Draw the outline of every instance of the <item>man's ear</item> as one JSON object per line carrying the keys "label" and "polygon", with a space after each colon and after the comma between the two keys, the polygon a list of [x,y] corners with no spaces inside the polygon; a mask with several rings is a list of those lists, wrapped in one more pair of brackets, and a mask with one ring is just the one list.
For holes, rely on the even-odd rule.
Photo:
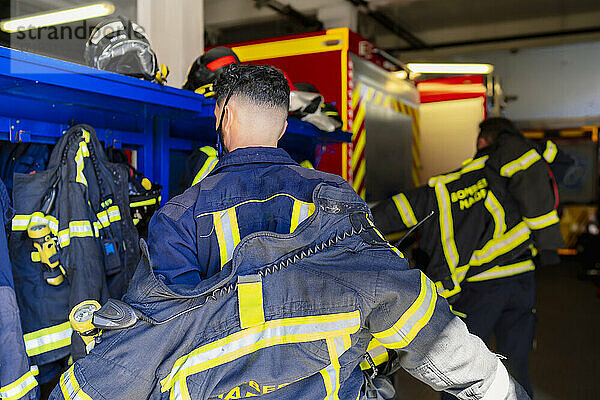
{"label": "man's ear", "polygon": [[223,130],[228,132],[230,131],[235,119],[236,115],[235,109],[229,104],[227,104],[225,108],[225,112],[223,118]]}
{"label": "man's ear", "polygon": [[285,121],[284,122],[284,123],[281,133],[279,134],[278,141],[280,140],[286,131],[288,124],[287,120]]}

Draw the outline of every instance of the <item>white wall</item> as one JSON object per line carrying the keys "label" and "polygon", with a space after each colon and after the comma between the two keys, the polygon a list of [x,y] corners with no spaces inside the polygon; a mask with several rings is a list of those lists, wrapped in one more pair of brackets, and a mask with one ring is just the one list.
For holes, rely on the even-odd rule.
{"label": "white wall", "polygon": [[496,73],[500,76],[504,94],[518,96],[517,100],[507,103],[506,116],[515,120],[574,119],[580,119],[588,123],[600,123],[600,42],[592,42],[549,47],[524,49],[513,53],[509,51],[500,51],[453,58],[457,61],[484,61],[495,65]]}
{"label": "white wall", "polygon": [[138,15],[137,22],[144,27],[150,38],[152,47],[157,55],[159,63],[167,65],[170,69],[170,74],[168,78],[168,86],[181,87],[185,80],[189,66],[204,51],[204,2],[200,0],[138,0],[137,10]]}
{"label": "white wall", "polygon": [[460,167],[462,162],[474,156],[476,149],[476,139],[479,131],[478,125],[484,117],[483,98],[470,99],[421,104],[420,109],[420,119],[421,149],[420,149],[422,168],[420,175],[422,183],[426,183],[431,176],[447,173]]}

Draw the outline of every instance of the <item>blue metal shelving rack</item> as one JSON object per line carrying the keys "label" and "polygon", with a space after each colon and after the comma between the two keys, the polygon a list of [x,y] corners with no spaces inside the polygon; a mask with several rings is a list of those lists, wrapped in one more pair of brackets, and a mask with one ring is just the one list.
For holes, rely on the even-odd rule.
{"label": "blue metal shelving rack", "polygon": [[[85,123],[95,128],[99,139],[108,145],[136,150],[137,156],[137,167],[150,179],[163,185],[163,202],[168,198],[170,183],[171,151],[190,151],[198,145],[215,143],[214,101],[194,93],[43,56],[6,48],[0,46],[0,140],[45,143],[54,143],[71,125]],[[290,118],[288,130],[281,145],[289,151],[314,156],[315,145],[322,143],[348,142],[352,139],[349,133],[340,131],[330,133],[322,132],[310,124]]]}

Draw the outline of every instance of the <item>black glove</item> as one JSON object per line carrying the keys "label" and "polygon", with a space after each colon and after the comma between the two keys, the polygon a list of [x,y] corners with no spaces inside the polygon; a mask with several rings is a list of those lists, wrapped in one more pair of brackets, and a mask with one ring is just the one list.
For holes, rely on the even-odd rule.
{"label": "black glove", "polygon": [[544,267],[549,266],[555,265],[560,263],[560,258],[556,250],[553,250],[543,249],[539,251],[539,261],[540,265]]}

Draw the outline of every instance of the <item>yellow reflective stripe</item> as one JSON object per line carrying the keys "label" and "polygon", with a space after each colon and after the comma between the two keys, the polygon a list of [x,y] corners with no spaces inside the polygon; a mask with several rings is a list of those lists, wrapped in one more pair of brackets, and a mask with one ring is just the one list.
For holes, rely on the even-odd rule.
{"label": "yellow reflective stripe", "polygon": [[41,212],[35,212],[28,215],[14,215],[12,222],[12,231],[26,231],[30,223],[34,223],[47,224],[53,234],[56,235],[58,228],[58,220],[54,216],[50,215],[45,215]]}
{"label": "yellow reflective stripe", "polygon": [[533,218],[529,218],[523,217],[523,219],[529,228],[533,230],[537,230],[545,228],[554,224],[559,223],[559,218],[556,210],[552,210],[552,211],[548,213],[538,217]]}
{"label": "yellow reflective stripe", "polygon": [[420,292],[417,298],[414,302],[392,327],[382,332],[372,334],[379,342],[387,348],[396,349],[400,349],[408,346],[420,331],[429,321],[433,313],[437,299],[437,294],[435,285],[421,272],[421,287]]}
{"label": "yellow reflective stripe", "polygon": [[28,372],[15,381],[7,385],[0,388],[0,399],[9,400],[17,400],[22,398],[34,388],[38,385],[37,381],[35,377],[39,372],[37,366],[32,366]]}
{"label": "yellow reflective stripe", "polygon": [[79,142],[79,146],[75,156],[76,170],[76,182],[81,183],[87,186],[87,181],[85,176],[83,172],[85,166],[84,162],[84,158],[89,156],[89,150],[87,144],[90,140],[89,132],[83,130],[83,140]]}
{"label": "yellow reflective stripe", "polygon": [[301,162],[300,165],[305,168],[314,170],[315,169],[311,162],[309,160],[305,160]]}
{"label": "yellow reflective stripe", "polygon": [[307,342],[355,334],[361,326],[360,313],[358,310],[352,312],[288,318],[267,321],[263,324],[234,333],[222,339],[204,345],[177,360],[168,376],[161,380],[161,393],[173,388],[174,383],[181,378],[210,369],[252,353],[275,345]]}
{"label": "yellow reflective stripe", "polygon": [[546,143],[546,147],[543,153],[543,157],[548,163],[552,163],[554,161],[557,154],[557,147],[552,141],[548,140]]}
{"label": "yellow reflective stripe", "polygon": [[41,257],[39,253],[40,252],[34,251],[30,253],[31,255],[31,261],[34,262],[41,262]]}
{"label": "yellow reflective stripe", "polygon": [[330,360],[330,365],[320,371],[323,377],[326,390],[326,395],[325,400],[339,400],[340,376],[340,369],[339,358],[347,348],[345,346],[344,340],[340,336],[335,338],[327,338],[326,342]]}
{"label": "yellow reflective stripe", "polygon": [[[389,360],[389,355],[387,350],[377,339],[373,338],[369,343],[367,348],[367,352],[370,356],[376,366],[378,366],[385,362]],[[371,365],[367,361],[363,361],[360,365],[362,370],[366,370],[371,369]]]}
{"label": "yellow reflective stripe", "polygon": [[70,346],[72,330],[70,322],[68,322],[46,328],[33,332],[25,334],[24,337],[25,346],[28,356],[33,356],[65,347]]}
{"label": "yellow reflective stripe", "polygon": [[505,177],[512,177],[516,173],[520,171],[525,170],[537,161],[541,159],[541,157],[537,151],[533,149],[531,149],[523,155],[515,160],[512,161],[501,167],[500,174]]}
{"label": "yellow reflective stripe", "polygon": [[291,220],[290,225],[290,233],[293,233],[301,223],[313,214],[315,210],[315,205],[312,203],[303,202],[299,200],[294,199],[293,203]]}
{"label": "yellow reflective stripe", "polygon": [[248,276],[239,276],[237,285],[238,297],[238,304],[241,329],[245,329],[254,326],[262,324],[265,322],[264,314],[262,282],[260,275],[252,275]]}
{"label": "yellow reflective stripe", "polygon": [[438,183],[448,183],[458,179],[464,174],[470,172],[484,168],[489,156],[483,156],[473,160],[468,160],[463,163],[463,167],[458,171],[450,174],[442,175],[430,178],[428,182],[429,186],[433,187]]}
{"label": "yellow reflective stripe", "polygon": [[453,220],[452,218],[450,197],[447,188],[441,181],[435,184],[435,191],[439,209],[439,219],[441,239],[442,246],[445,258],[450,270],[451,274],[454,274],[455,269],[459,261],[459,257],[454,238]]}
{"label": "yellow reflective stripe", "polygon": [[467,282],[474,282],[495,279],[507,277],[535,270],[535,266],[532,260],[529,260],[521,262],[504,266],[496,266],[486,271],[471,277],[467,278]]}
{"label": "yellow reflective stripe", "polygon": [[503,234],[506,230],[505,213],[504,209],[499,202],[491,190],[489,190],[487,197],[484,204],[492,216],[495,224],[494,232],[492,237],[496,238]]}
{"label": "yellow reflective stripe", "polygon": [[88,221],[69,221],[69,237],[94,237],[94,231],[92,228],[92,224]]}
{"label": "yellow reflective stripe", "polygon": [[74,366],[72,366],[61,376],[59,385],[65,400],[92,400],[92,398],[82,390],[78,382],[75,377],[74,372]]}
{"label": "yellow reflective stripe", "polygon": [[[297,200],[296,198],[289,194],[285,193],[277,193],[265,199],[252,199],[241,202],[232,207],[231,208],[231,209],[239,207],[246,204],[255,203],[262,203],[267,202],[275,198],[280,197],[287,197],[293,200]],[[207,212],[197,215],[196,218],[199,218],[204,216],[213,214],[221,212],[221,211],[214,212],[215,211],[211,212]],[[222,210],[222,211],[226,211],[227,210]]]}
{"label": "yellow reflective stripe", "polygon": [[217,212],[213,214],[213,219],[219,247],[221,264],[221,268],[228,262],[231,260],[235,248],[240,241],[239,229],[237,221],[237,217],[235,207],[221,212]]}
{"label": "yellow reflective stripe", "polygon": [[412,208],[406,197],[402,192],[392,197],[392,199],[398,211],[405,226],[409,228],[417,224],[416,218]]}
{"label": "yellow reflective stripe", "polygon": [[469,264],[472,266],[477,266],[482,265],[493,260],[499,256],[504,254],[514,249],[527,240],[530,236],[530,231],[523,221],[521,222],[509,231],[497,238],[492,239],[486,243],[482,249],[474,251]]}
{"label": "yellow reflective stripe", "polygon": [[[102,227],[109,227],[110,223],[115,222],[121,220],[121,215],[119,209],[119,207],[115,205],[110,207],[106,210],[102,211],[97,214],[98,221]],[[155,200],[157,199],[152,199]]]}
{"label": "yellow reflective stripe", "polygon": [[216,156],[209,156],[202,167],[198,172],[194,178],[192,184],[192,186],[196,184],[201,181],[212,172],[216,166],[219,160]]}
{"label": "yellow reflective stripe", "polygon": [[152,199],[145,200],[131,203],[129,204],[130,208],[132,208],[144,206],[157,204],[157,202],[161,201],[156,198],[152,198]]}

